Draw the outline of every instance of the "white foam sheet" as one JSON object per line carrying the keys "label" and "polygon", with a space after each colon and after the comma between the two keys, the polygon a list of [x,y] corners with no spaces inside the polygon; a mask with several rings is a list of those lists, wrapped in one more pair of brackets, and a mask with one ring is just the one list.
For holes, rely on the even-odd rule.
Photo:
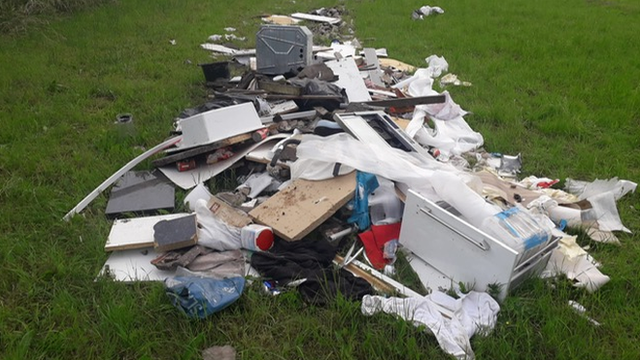
{"label": "white foam sheet", "polygon": [[230,167],[249,153],[263,146],[270,147],[271,141],[282,139],[288,136],[288,134],[278,134],[269,137],[258,143],[248,146],[237,152],[228,159],[209,165],[202,166],[192,170],[180,172],[173,166],[166,166],[158,169],[172,182],[183,189],[190,189],[214,177]]}

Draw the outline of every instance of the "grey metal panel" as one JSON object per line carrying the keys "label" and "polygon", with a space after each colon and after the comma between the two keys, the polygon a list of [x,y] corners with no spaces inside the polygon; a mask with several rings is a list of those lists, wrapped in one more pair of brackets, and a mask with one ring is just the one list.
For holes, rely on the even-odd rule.
{"label": "grey metal panel", "polygon": [[308,65],[312,62],[313,35],[307,27],[303,26],[263,25],[256,35],[256,57],[257,71],[261,73],[275,75],[282,74]]}

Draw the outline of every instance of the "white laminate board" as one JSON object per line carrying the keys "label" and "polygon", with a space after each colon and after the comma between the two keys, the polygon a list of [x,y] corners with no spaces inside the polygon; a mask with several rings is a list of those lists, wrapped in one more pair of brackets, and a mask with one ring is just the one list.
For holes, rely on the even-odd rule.
{"label": "white laminate board", "polygon": [[115,219],[112,226],[105,247],[105,251],[111,251],[118,250],[143,248],[153,246],[154,240],[154,225],[163,220],[170,220],[190,215],[187,213],[172,214],[127,219]]}
{"label": "white laminate board", "polygon": [[251,132],[259,129],[263,127],[262,123],[252,103],[241,103],[243,104],[234,105],[208,111],[183,119],[179,120],[179,124],[182,131],[182,141],[177,144],[176,148],[181,150],[209,144],[229,138],[234,136]]}
{"label": "white laminate board", "polygon": [[302,13],[294,13],[290,15],[290,16],[295,19],[306,20],[317,22],[333,24],[337,24],[341,22],[340,18],[329,17],[317,15]]}
{"label": "white laminate board", "polygon": [[176,271],[165,271],[159,270],[149,262],[162,254],[151,248],[117,251],[113,252],[107,260],[100,272],[98,276],[108,276],[117,281],[127,282],[142,281],[162,281],[174,275]]}
{"label": "white laminate board", "polygon": [[337,60],[329,61],[325,63],[339,78],[335,83],[338,86],[345,89],[350,102],[361,102],[372,101],[367,88],[354,59],[350,57],[348,57],[341,60]]}

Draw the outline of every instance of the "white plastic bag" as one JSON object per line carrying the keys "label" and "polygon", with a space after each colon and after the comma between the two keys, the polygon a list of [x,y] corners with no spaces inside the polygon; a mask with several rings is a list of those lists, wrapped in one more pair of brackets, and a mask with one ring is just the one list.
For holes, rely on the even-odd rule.
{"label": "white plastic bag", "polygon": [[196,218],[199,225],[197,232],[199,244],[212,249],[221,251],[239,249],[242,247],[241,238],[241,229],[227,224],[213,214],[209,209],[205,200],[200,199],[196,201],[195,206]]}

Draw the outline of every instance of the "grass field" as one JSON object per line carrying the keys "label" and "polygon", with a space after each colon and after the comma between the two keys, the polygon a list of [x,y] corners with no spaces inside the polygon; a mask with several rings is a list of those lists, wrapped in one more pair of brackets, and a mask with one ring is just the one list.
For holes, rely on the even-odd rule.
{"label": "grass field", "polygon": [[[210,59],[197,45],[229,25],[238,28],[238,36],[254,37],[262,13],[286,13],[336,5],[331,1],[237,1],[232,4],[186,0],[133,1],[120,1],[31,23],[24,32],[0,35],[0,359],[199,358],[201,350],[214,345],[232,344],[243,359],[445,359],[434,338],[408,324],[386,316],[363,317],[357,304],[339,299],[325,308],[305,305],[295,293],[270,298],[251,286],[236,304],[204,321],[185,319],[167,300],[161,284],[125,284],[93,280],[107,257],[102,249],[111,224],[103,216],[106,197],[101,197],[69,224],[59,219],[92,189],[133,157],[163,140],[180,110],[203,102],[205,93],[201,71],[195,64]],[[640,3],[632,0],[596,0],[483,2],[459,0],[429,4],[443,7],[446,14],[411,22],[411,10],[425,4],[404,0],[346,1],[358,38],[368,47],[386,47],[391,57],[420,66],[430,54],[444,55],[452,71],[474,86],[449,89],[456,101],[473,114],[466,117],[469,124],[484,135],[487,150],[509,154],[523,153],[525,175],[591,180],[616,176],[638,182],[640,175],[640,21]],[[478,359],[640,359],[639,247],[637,235],[621,234],[621,246],[597,244],[581,239],[612,280],[594,295],[572,287],[567,281],[529,281],[504,302],[496,329],[489,337],[471,339]],[[638,193],[625,197],[618,203],[622,221],[636,234],[640,229]],[[117,113],[134,113],[135,135],[123,137],[113,123]],[[596,328],[567,307],[568,300],[578,300],[602,326]]]}

